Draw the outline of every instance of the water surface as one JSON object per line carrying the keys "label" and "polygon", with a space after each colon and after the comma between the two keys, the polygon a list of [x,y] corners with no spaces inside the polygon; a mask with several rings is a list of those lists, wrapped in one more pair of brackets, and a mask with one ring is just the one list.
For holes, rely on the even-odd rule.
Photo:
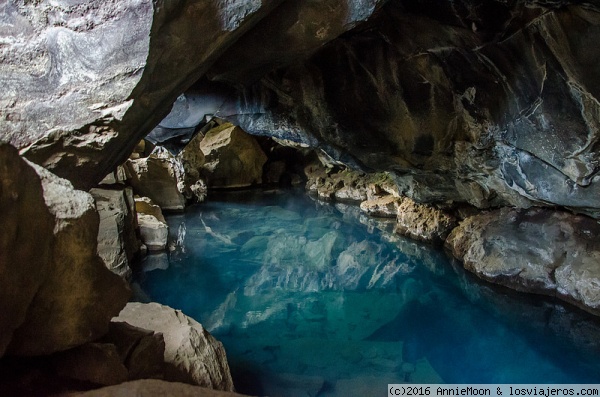
{"label": "water surface", "polygon": [[147,298],[176,308],[199,321],[225,345],[237,390],[242,393],[277,396],[350,396],[385,395],[387,383],[600,383],[600,324],[595,318],[579,310],[551,300],[519,294],[478,281],[446,256],[444,252],[394,234],[391,223],[366,217],[353,206],[317,203],[299,191],[247,191],[220,195],[167,219],[175,249],[168,254],[148,257],[136,278]]}

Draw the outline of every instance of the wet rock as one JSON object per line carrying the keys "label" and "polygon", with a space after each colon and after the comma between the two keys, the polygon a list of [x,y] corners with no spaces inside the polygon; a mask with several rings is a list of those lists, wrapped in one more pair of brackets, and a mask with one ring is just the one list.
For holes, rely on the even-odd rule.
{"label": "wet rock", "polygon": [[120,385],[112,386],[79,394],[84,397],[126,397],[135,395],[141,397],[237,397],[235,396],[243,397],[243,395],[236,393],[214,390],[207,388],[180,383],[157,380],[140,380],[132,382],[127,382]]}
{"label": "wet rock", "polygon": [[185,205],[185,199],[178,187],[178,180],[176,167],[170,159],[158,157],[158,155],[153,154],[148,157],[135,160],[129,160],[127,164],[131,166],[134,176],[131,181],[135,193],[139,195],[148,197],[164,210],[173,211],[180,211],[184,209]]}
{"label": "wet rock", "polygon": [[398,205],[396,232],[400,234],[408,236],[415,239],[434,243],[435,244],[442,244],[450,232],[457,224],[456,219],[451,215],[440,209],[427,205],[417,203],[407,197]]}
{"label": "wet rock", "polygon": [[140,232],[140,238],[149,251],[160,251],[165,249],[168,241],[168,226],[165,222],[158,219],[153,215],[138,213],[137,219],[138,221]]}
{"label": "wet rock", "polygon": [[471,271],[484,279],[522,291],[538,293],[554,296],[575,304],[593,313],[600,314],[600,269],[597,265],[600,258],[600,246],[597,240],[600,227],[596,221],[588,217],[560,211],[553,211],[535,208],[527,210],[503,209],[480,214],[466,219],[447,237],[446,245],[458,259],[462,260],[466,269]]}
{"label": "wet rock", "polygon": [[238,127],[229,124],[225,124],[209,131],[200,143],[200,147],[205,156],[205,162],[203,169],[207,179],[207,183],[210,188],[230,188],[245,187],[262,183],[263,166],[268,159],[254,138]]}
{"label": "wet rock", "polygon": [[371,216],[377,217],[390,218],[396,218],[398,215],[398,209],[401,203],[402,203],[402,199],[389,195],[385,196],[363,201],[360,205],[360,210]]}
{"label": "wet rock", "polygon": [[96,339],[107,332],[110,318],[120,311],[129,298],[130,291],[122,279],[108,270],[97,253],[98,225],[99,221],[92,196],[82,191],[75,190],[69,182],[54,175],[41,167],[31,164],[42,183],[44,202],[54,220],[53,234],[44,236],[40,234],[44,229],[36,230],[38,241],[50,241],[50,251],[44,259],[48,261],[46,265],[26,276],[40,272],[43,279],[29,305],[25,319],[14,333],[7,352],[16,355],[34,355],[47,354],[68,349]]}
{"label": "wet rock", "polygon": [[40,177],[19,155],[17,150],[8,144],[0,143],[0,213],[2,213],[2,227],[0,231],[0,282],[3,286],[0,290],[0,310],[3,319],[0,323],[0,356],[2,356],[12,337],[14,331],[23,323],[29,306],[49,271],[54,219],[45,205]]}
{"label": "wet rock", "polygon": [[131,276],[130,262],[139,248],[139,243],[136,235],[137,221],[132,189],[128,187],[117,189],[105,189],[95,188],[90,190],[90,194],[94,197],[100,220],[98,236],[98,253],[107,267],[116,274],[127,279]]}
{"label": "wet rock", "polygon": [[123,321],[138,327],[162,333],[165,341],[165,380],[178,381],[209,387],[213,389],[233,391],[233,385],[225,352],[223,346],[203,328],[201,324],[186,316],[180,311],[155,303],[146,304],[136,303],[128,303],[126,307],[113,321]]}

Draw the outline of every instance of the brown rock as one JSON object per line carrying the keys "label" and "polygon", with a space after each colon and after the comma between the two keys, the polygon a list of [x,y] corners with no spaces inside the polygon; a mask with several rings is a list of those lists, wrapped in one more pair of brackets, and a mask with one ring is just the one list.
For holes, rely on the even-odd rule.
{"label": "brown rock", "polygon": [[600,233],[600,224],[590,218],[565,212],[540,209],[518,210],[506,208],[477,215],[466,219],[447,237],[446,246],[452,251],[453,255],[464,262],[465,268],[482,278],[518,290],[556,296],[596,314],[600,313],[600,245],[597,237]]}
{"label": "brown rock", "polygon": [[164,359],[166,364],[165,371],[165,380],[179,381],[217,389],[233,391],[234,389],[225,352],[222,344],[213,337],[196,321],[186,316],[180,311],[155,303],[144,304],[140,303],[129,303],[113,321],[124,321],[134,326],[162,333],[164,337],[165,345]]}
{"label": "brown rock", "polygon": [[128,397],[132,396],[141,397],[237,397],[243,397],[243,395],[230,392],[214,390],[202,387],[189,385],[184,383],[170,382],[158,380],[137,380],[139,381],[127,382],[120,385],[112,386],[79,394],[79,396],[86,397]]}
{"label": "brown rock", "polygon": [[363,201],[360,205],[360,209],[364,212],[371,216],[377,217],[394,218],[398,217],[398,208],[402,202],[402,199],[389,195],[385,196]]}
{"label": "brown rock", "polygon": [[2,356],[13,335],[14,330],[20,326],[25,318],[27,310],[48,272],[54,221],[44,201],[41,181],[37,174],[19,155],[17,150],[8,144],[0,143],[0,212],[2,219],[0,231],[0,300],[0,311],[2,318],[0,322],[0,356]]}
{"label": "brown rock", "polygon": [[450,232],[457,224],[454,217],[439,209],[426,205],[417,203],[408,198],[404,198],[398,207],[398,213],[396,231],[397,233],[408,236],[415,239],[434,243],[435,244],[442,244]]}
{"label": "brown rock", "polygon": [[[122,309],[129,297],[130,291],[122,279],[108,270],[97,253],[97,237],[99,221],[92,196],[82,191],[74,190],[71,183],[38,166],[31,164],[42,182],[45,203],[54,219],[53,235],[37,235],[38,241],[51,240],[51,252],[48,258],[48,269],[28,309],[25,320],[14,334],[7,351],[15,355],[34,355],[47,354],[68,349],[96,339],[106,333],[110,319]],[[21,277],[29,277],[36,272],[31,272]]]}
{"label": "brown rock", "polygon": [[229,124],[225,124],[209,131],[200,143],[200,147],[205,156],[205,162],[203,169],[207,179],[207,183],[210,188],[232,188],[245,187],[262,183],[263,166],[268,159],[255,139],[240,128]]}
{"label": "brown rock", "polygon": [[101,385],[113,385],[128,381],[128,369],[123,365],[116,348],[113,344],[103,343],[88,343],[83,345],[59,354],[53,357],[53,364],[59,376],[78,380],[90,382]]}
{"label": "brown rock", "polygon": [[183,182],[183,192],[186,197],[194,201],[201,202],[206,198],[206,190],[201,187],[205,184],[202,177],[202,168],[205,163],[205,156],[201,148],[201,142],[204,137],[202,134],[198,133],[185,147],[177,157],[181,162],[184,173]]}

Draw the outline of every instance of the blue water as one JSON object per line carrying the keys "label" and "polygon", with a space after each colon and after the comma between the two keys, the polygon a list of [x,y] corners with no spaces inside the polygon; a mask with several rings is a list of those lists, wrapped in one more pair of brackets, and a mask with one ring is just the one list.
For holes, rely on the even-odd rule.
{"label": "blue water", "polygon": [[168,218],[174,251],[146,259],[135,280],[148,299],[169,305],[198,320],[225,345],[237,390],[247,394],[279,396],[350,396],[385,395],[387,383],[600,383],[600,324],[596,318],[574,308],[544,298],[528,296],[480,282],[447,257],[444,252],[394,234],[392,223],[365,217],[353,206],[317,203],[299,191],[246,191],[221,195]]}

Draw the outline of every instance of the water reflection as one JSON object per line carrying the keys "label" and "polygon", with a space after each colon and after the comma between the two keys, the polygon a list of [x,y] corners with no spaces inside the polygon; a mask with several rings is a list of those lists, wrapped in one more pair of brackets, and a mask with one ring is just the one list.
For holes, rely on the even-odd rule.
{"label": "water reflection", "polygon": [[141,288],[152,299],[180,309],[198,320],[225,344],[238,390],[249,394],[330,396],[383,394],[388,383],[405,382],[493,383],[572,382],[599,382],[599,321],[584,313],[544,299],[533,299],[479,282],[450,261],[444,253],[392,233],[393,223],[362,216],[356,207],[316,203],[306,197],[284,192],[275,192],[259,195],[244,192],[201,205],[168,219],[176,248],[167,256],[147,261],[144,273],[137,275]]}

